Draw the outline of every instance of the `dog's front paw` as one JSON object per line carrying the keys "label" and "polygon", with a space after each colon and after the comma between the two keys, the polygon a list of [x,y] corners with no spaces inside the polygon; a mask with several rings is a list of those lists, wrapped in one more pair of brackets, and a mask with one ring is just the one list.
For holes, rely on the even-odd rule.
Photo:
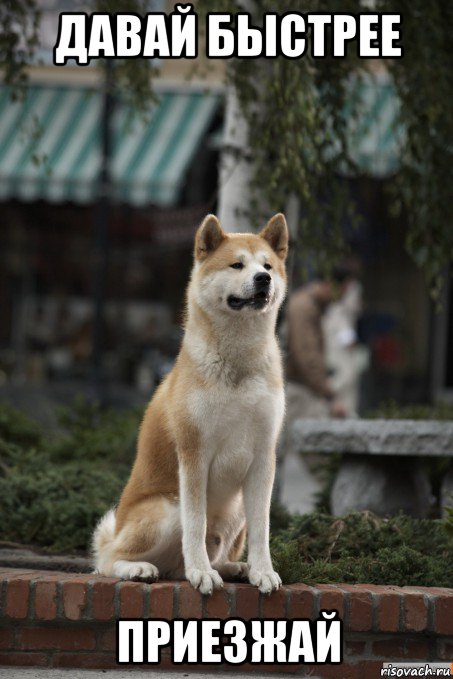
{"label": "dog's front paw", "polygon": [[238,579],[243,580],[247,579],[249,572],[249,568],[247,563],[243,562],[226,562],[218,567],[218,570],[223,579],[227,580],[230,579]]}
{"label": "dog's front paw", "polygon": [[249,582],[253,585],[257,586],[262,594],[269,594],[273,591],[279,589],[282,583],[280,576],[276,572],[271,569],[267,570],[258,570],[254,568],[250,568],[249,573]]}
{"label": "dog's front paw", "polygon": [[213,569],[205,570],[194,568],[190,568],[186,570],[186,577],[193,587],[198,590],[203,594],[211,595],[214,589],[219,589],[223,587],[223,580],[217,571]]}
{"label": "dog's front paw", "polygon": [[132,580],[150,582],[155,582],[159,576],[159,572],[156,566],[148,562],[135,562],[123,560],[119,560],[114,563],[113,568],[113,576],[128,580]]}

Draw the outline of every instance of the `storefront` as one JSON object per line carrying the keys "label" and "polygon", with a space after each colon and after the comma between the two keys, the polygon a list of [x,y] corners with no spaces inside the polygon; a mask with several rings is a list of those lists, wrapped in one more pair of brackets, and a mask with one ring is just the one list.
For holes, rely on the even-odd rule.
{"label": "storefront", "polygon": [[[100,181],[102,161],[102,93],[87,87],[65,87],[34,84],[24,97],[12,103],[8,89],[0,89],[0,180],[1,322],[0,341],[9,366],[3,360],[3,373],[19,369],[24,379],[43,379],[56,374],[83,373],[89,370],[92,340],[96,272],[101,254],[95,242],[101,198],[107,198],[108,211],[106,248],[109,260],[104,286],[106,331],[103,338],[103,350],[118,353],[110,372],[113,379],[134,381],[139,359],[151,344],[172,355],[177,348],[176,328],[190,265],[193,233],[207,209],[211,209],[217,186],[217,151],[210,146],[210,135],[220,124],[221,96],[194,88],[161,89],[149,115],[138,114],[117,98],[114,102],[111,120],[110,183]],[[137,360],[131,365],[131,349],[137,350]]]}

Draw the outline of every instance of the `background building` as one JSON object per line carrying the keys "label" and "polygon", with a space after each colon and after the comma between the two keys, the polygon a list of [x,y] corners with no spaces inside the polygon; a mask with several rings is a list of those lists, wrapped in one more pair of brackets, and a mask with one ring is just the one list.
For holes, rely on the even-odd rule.
{"label": "background building", "polygon": [[[56,67],[51,63],[59,12],[86,9],[83,3],[42,2],[41,38],[36,62],[29,70],[29,85],[23,97],[13,100],[6,85],[0,88],[0,382],[7,391],[13,384],[65,384],[71,393],[95,384],[125,385],[147,395],[160,378],[177,350],[194,230],[206,212],[216,210],[219,189],[218,164],[222,144],[225,61],[166,60],[158,63],[154,87],[157,98],[145,115],[137,114],[120,88],[106,103],[105,84],[109,77],[115,82],[115,71],[107,73],[104,65]],[[402,131],[396,125],[398,103],[387,73],[378,66],[375,74],[351,87],[351,96],[362,99],[361,124],[351,128],[351,144],[360,175],[343,179],[363,218],[358,229],[347,223],[343,227],[354,251],[362,263],[365,305],[360,337],[371,349],[371,367],[366,380],[364,408],[372,407],[384,399],[393,398],[403,402],[426,401],[453,393],[453,319],[447,289],[441,313],[436,316],[421,274],[404,250],[406,223],[390,215],[388,190],[397,171]],[[103,176],[106,128],[110,130],[108,174]],[[153,11],[165,9],[165,2],[150,2]]]}

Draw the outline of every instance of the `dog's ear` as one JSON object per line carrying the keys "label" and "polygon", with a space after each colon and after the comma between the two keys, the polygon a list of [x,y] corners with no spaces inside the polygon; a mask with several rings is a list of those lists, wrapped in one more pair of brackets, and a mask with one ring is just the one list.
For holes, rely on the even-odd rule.
{"label": "dog's ear", "polygon": [[219,221],[216,216],[211,214],[207,215],[198,229],[195,239],[195,248],[194,255],[197,260],[202,261],[211,253],[215,251],[219,246],[227,237],[221,226]]}
{"label": "dog's ear", "polygon": [[276,254],[283,260],[285,260],[288,252],[288,242],[289,238],[288,229],[285,217],[282,213],[278,213],[272,217],[264,229],[259,234],[263,239],[267,241]]}

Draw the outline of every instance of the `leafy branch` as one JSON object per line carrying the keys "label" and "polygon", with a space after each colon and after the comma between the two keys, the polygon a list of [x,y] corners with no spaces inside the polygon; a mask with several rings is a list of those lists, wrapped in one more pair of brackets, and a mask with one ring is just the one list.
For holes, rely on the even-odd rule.
{"label": "leafy branch", "polygon": [[[314,59],[308,54],[297,60],[278,58],[269,60],[232,59],[229,64],[228,78],[235,86],[250,132],[249,142],[254,165],[249,212],[261,220],[260,207],[264,202],[273,209],[283,209],[291,193],[299,197],[302,212],[298,236],[298,250],[316,252],[319,265],[326,268],[341,256],[345,248],[342,224],[347,216],[353,223],[358,220],[339,169],[354,166],[347,147],[345,101],[351,74],[369,66],[350,49],[346,59]],[[374,11],[397,13],[403,16],[404,58],[387,61],[386,65],[393,79],[400,102],[400,122],[405,132],[405,141],[398,171],[391,182],[392,211],[407,217],[406,248],[416,264],[423,269],[434,297],[439,295],[444,274],[453,263],[453,232],[450,213],[452,194],[450,177],[452,163],[453,109],[450,102],[453,90],[453,54],[450,45],[453,22],[453,4],[434,0],[376,0]],[[27,83],[26,69],[38,47],[40,14],[35,0],[8,0],[0,5],[0,65],[5,83],[14,86],[17,92]],[[155,72],[151,59],[116,61],[116,76],[118,84],[136,109],[146,112],[153,98],[152,81]],[[267,11],[283,13],[294,10],[294,0],[247,0],[253,5],[256,24]],[[215,11],[243,12],[245,0],[200,0],[196,7],[199,14]],[[336,12],[339,4],[333,0],[306,0],[304,12]],[[120,9],[143,15],[147,10],[147,0],[126,0]],[[104,12],[116,12],[116,0],[96,0],[92,8]],[[344,0],[341,11],[354,14],[357,10],[357,0]],[[327,152],[333,144],[336,150],[334,155]]]}

